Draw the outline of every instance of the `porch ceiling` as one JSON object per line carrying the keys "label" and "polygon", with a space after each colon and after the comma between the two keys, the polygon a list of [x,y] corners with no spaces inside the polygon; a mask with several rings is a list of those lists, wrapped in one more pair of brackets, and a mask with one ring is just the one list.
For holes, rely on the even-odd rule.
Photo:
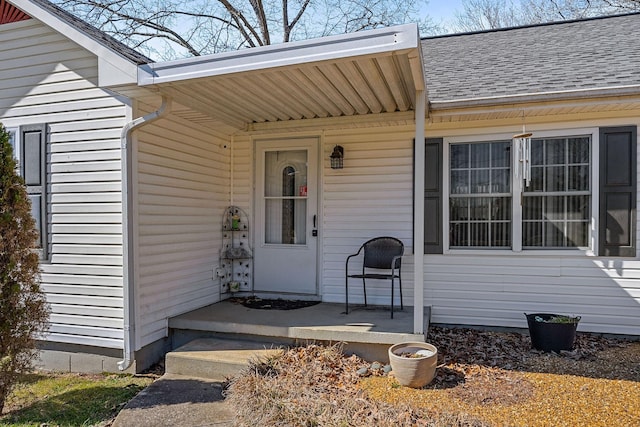
{"label": "porch ceiling", "polygon": [[416,107],[416,90],[424,90],[424,77],[418,31],[416,25],[405,25],[384,29],[252,49],[185,60],[145,65],[139,68],[139,85],[155,89],[180,103],[236,129],[244,130],[254,123],[277,122],[295,120],[409,111]]}

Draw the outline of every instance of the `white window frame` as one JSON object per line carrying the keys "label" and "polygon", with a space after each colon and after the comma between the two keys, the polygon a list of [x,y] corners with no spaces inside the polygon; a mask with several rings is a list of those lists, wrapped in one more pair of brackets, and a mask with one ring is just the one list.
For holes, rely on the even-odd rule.
{"label": "white window frame", "polygon": [[[512,248],[508,249],[450,248],[449,227],[450,217],[449,213],[450,185],[450,145],[458,143],[478,143],[509,140],[513,138],[513,133],[481,134],[480,135],[447,137],[443,138],[443,210],[442,214],[443,222],[443,246],[445,254],[470,254],[487,255],[491,254],[512,255],[550,255],[554,256],[583,254],[589,256],[595,256],[598,245],[598,229],[599,183],[598,179],[599,163],[599,128],[595,127],[583,128],[544,130],[531,129],[534,139],[580,137],[589,137],[591,141],[590,156],[591,211],[589,233],[590,247],[547,249],[522,249],[522,210],[520,199],[524,184],[521,180],[515,179],[514,173],[515,158],[512,164]],[[512,147],[512,152],[515,157],[515,151]]]}

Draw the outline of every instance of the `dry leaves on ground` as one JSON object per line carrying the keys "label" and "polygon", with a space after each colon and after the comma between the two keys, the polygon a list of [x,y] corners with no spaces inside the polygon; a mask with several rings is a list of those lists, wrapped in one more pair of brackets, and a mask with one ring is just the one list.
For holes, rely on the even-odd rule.
{"label": "dry leaves on ground", "polygon": [[439,366],[433,382],[424,389],[416,390],[399,386],[392,377],[382,376],[382,369],[369,369],[370,377],[363,380],[357,371],[372,365],[354,356],[343,356],[339,347],[312,346],[290,349],[279,357],[253,364],[250,370],[230,382],[228,399],[236,411],[238,425],[377,426],[522,426],[587,425],[591,426],[640,425],[640,408],[637,403],[640,395],[640,342],[631,343],[588,334],[579,334],[575,351],[559,355],[531,351],[529,338],[521,334],[431,327],[428,341],[439,348]]}

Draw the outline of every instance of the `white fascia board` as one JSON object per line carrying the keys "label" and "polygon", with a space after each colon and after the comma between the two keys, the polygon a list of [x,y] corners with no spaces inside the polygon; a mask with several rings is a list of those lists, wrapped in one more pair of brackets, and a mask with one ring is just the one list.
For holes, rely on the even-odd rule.
{"label": "white fascia board", "polygon": [[139,65],[138,83],[140,86],[180,81],[236,73],[261,70],[362,56],[381,54],[386,54],[420,48],[418,29],[414,23],[385,28],[296,42],[292,42],[246,49],[237,51],[166,62]]}
{"label": "white fascia board", "polygon": [[137,81],[137,65],[113,51],[55,15],[33,3],[27,0],[8,0],[12,4],[33,18],[41,22],[97,56],[99,68],[99,86],[104,87],[136,83]]}
{"label": "white fascia board", "polygon": [[438,110],[479,107],[506,106],[516,104],[551,101],[576,100],[594,98],[631,96],[640,94],[640,85],[627,85],[623,86],[615,86],[602,88],[580,89],[575,89],[563,91],[557,91],[526,93],[510,95],[504,95],[492,97],[472,98],[454,100],[432,101],[430,106],[431,110]]}

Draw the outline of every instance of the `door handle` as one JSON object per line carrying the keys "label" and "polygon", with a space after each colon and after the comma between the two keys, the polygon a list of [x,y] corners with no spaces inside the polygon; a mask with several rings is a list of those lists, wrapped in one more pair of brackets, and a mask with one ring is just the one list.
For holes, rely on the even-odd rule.
{"label": "door handle", "polygon": [[317,237],[318,236],[318,232],[316,227],[317,223],[317,215],[313,215],[313,226],[312,235],[313,237]]}
{"label": "door handle", "polygon": [[317,226],[317,215],[313,215],[313,228],[315,229]]}

